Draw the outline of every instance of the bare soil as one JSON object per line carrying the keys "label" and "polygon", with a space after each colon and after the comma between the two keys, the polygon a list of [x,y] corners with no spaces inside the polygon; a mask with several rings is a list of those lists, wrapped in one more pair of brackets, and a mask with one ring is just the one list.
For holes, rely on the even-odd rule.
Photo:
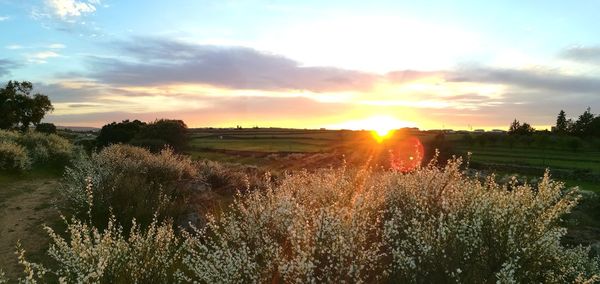
{"label": "bare soil", "polygon": [[14,279],[21,275],[23,268],[18,264],[15,246],[19,240],[29,259],[37,262],[43,257],[48,246],[48,236],[43,228],[43,224],[52,225],[60,220],[58,210],[52,206],[58,185],[58,178],[36,178],[0,183],[0,266],[5,272],[8,279]]}

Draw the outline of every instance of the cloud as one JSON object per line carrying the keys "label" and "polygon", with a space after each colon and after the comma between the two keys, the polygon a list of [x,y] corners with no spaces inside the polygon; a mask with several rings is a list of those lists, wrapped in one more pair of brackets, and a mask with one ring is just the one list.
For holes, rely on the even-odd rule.
{"label": "cloud", "polygon": [[475,68],[455,71],[446,75],[448,80],[454,82],[467,82],[486,83],[501,84],[518,88],[538,91],[543,90],[567,94],[578,93],[597,94],[600,89],[600,77],[570,75],[562,74],[556,71],[540,70],[497,69],[491,68]]}
{"label": "cloud", "polygon": [[53,49],[63,49],[67,47],[63,44],[57,43],[53,43],[55,44],[50,44],[48,47],[48,48]]}
{"label": "cloud", "polygon": [[53,51],[42,51],[40,52],[39,52],[27,55],[28,61],[34,63],[42,64],[47,62],[47,59],[51,58],[58,57],[61,55]]}
{"label": "cloud", "polygon": [[6,49],[13,50],[23,49],[24,47],[20,45],[16,44],[13,44],[5,46]]}
{"label": "cloud", "polygon": [[445,75],[446,72],[442,71],[429,71],[407,70],[402,70],[400,71],[393,71],[386,74],[386,76],[389,80],[397,83],[402,82],[406,82],[418,80],[423,78],[432,77],[437,77]]}
{"label": "cloud", "polygon": [[96,7],[99,3],[99,1],[87,1],[65,0],[46,0],[46,6],[51,9],[54,15],[64,20],[69,18],[83,16],[81,15],[92,13],[96,11]]}
{"label": "cloud", "polygon": [[568,59],[585,63],[596,63],[596,64],[600,63],[600,46],[594,46],[592,47],[574,47],[564,50],[561,54],[562,57]]}
{"label": "cloud", "polygon": [[11,69],[13,69],[19,67],[19,64],[18,64],[11,60],[5,59],[0,59],[0,78],[6,75],[10,74]]}
{"label": "cloud", "polygon": [[0,16],[0,22],[7,21],[12,17],[6,16]]}
{"label": "cloud", "polygon": [[136,40],[116,43],[121,52],[129,58],[124,59],[104,58],[95,57],[90,60],[92,67],[91,77],[108,84],[127,85],[141,85],[146,86],[170,84],[206,84],[225,88],[269,90],[305,90],[317,92],[353,90],[368,90],[380,77],[376,75],[364,72],[328,67],[308,67],[286,57],[258,51],[247,47],[227,46],[198,45],[162,39],[141,38]]}

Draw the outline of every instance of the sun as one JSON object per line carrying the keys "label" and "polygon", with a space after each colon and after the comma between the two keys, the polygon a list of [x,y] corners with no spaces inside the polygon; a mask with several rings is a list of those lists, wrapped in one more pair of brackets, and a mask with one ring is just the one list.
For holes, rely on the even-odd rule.
{"label": "sun", "polygon": [[377,115],[375,116],[370,116],[357,120],[350,120],[339,124],[331,125],[329,126],[332,128],[358,130],[370,130],[373,137],[378,143],[382,143],[385,140],[393,136],[394,130],[406,127],[416,127],[415,123],[398,119],[394,116],[388,115]]}
{"label": "sun", "polygon": [[382,142],[386,139],[390,137],[393,132],[393,128],[388,126],[382,125],[375,128],[373,128],[372,132],[373,136],[378,143]]}

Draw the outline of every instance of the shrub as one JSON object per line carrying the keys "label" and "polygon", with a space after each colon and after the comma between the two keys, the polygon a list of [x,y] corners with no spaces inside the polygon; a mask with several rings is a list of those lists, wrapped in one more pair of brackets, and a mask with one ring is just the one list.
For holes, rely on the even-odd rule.
{"label": "shrub", "polygon": [[212,190],[224,193],[233,194],[237,193],[239,191],[245,191],[250,189],[254,190],[267,188],[267,184],[271,181],[265,181],[265,176],[266,172],[255,167],[251,166],[245,166],[237,164],[227,164],[208,160],[204,160],[198,163],[199,172],[204,181],[209,185]]}
{"label": "shrub", "polygon": [[147,146],[152,146],[159,141],[163,141],[172,148],[176,152],[181,152],[184,150],[188,143],[189,138],[187,125],[181,120],[159,119],[142,127],[136,137],[137,142],[138,141],[152,142]]}
{"label": "shrub", "polygon": [[113,122],[102,127],[97,138],[97,142],[98,146],[102,147],[107,146],[113,144],[124,143],[128,143],[132,139],[138,134],[140,130],[146,123],[136,120],[133,121],[125,120],[119,123]]}
{"label": "shrub", "polygon": [[599,272],[598,262],[588,260],[586,248],[565,249],[558,242],[566,231],[558,226],[561,217],[576,204],[575,192],[561,193],[563,184],[552,182],[547,174],[535,189],[528,185],[498,185],[491,179],[484,183],[463,176],[458,160],[441,169],[430,166],[408,174],[393,172],[382,173],[338,170],[322,171],[314,174],[302,173],[285,177],[280,186],[263,191],[256,191],[238,199],[230,212],[212,220],[208,226],[186,241],[187,256],[183,262],[192,273],[191,279],[203,282],[269,282],[274,280],[285,282],[420,282],[424,283],[453,282],[487,283],[492,282],[545,282],[560,283],[590,278]]}
{"label": "shrub", "polygon": [[[183,233],[178,242],[172,234],[170,226],[150,225],[147,234],[134,225],[136,234],[126,240],[118,236],[121,231],[109,222],[108,230],[100,231],[75,221],[69,226],[70,244],[50,232],[54,243],[50,253],[58,263],[55,273],[70,280],[95,280],[107,283],[120,282],[130,276],[111,272],[125,267],[133,280],[144,271],[153,271],[150,282],[165,281],[162,275],[175,275],[179,282],[218,283],[274,282],[311,283],[367,282],[424,283],[464,282],[469,283],[556,283],[597,281],[600,268],[598,259],[588,259],[588,248],[563,248],[559,242],[565,231],[560,225],[560,218],[575,206],[578,197],[574,191],[563,191],[563,184],[551,181],[547,173],[536,187],[511,183],[500,185],[490,178],[483,182],[464,176],[459,159],[442,168],[433,167],[434,163],[409,173],[382,171],[336,169],[322,170],[315,173],[302,172],[286,175],[279,185],[237,196],[230,210],[217,217],[209,217],[207,225],[196,230],[193,234]],[[159,246],[156,258],[149,258],[146,247]],[[22,261],[32,271],[43,271],[40,266]],[[155,241],[164,235],[165,242]]]}
{"label": "shrub", "polygon": [[54,124],[50,123],[40,123],[36,125],[35,130],[36,132],[40,132],[50,134],[56,134],[57,130],[56,126]]}
{"label": "shrub", "polygon": [[31,167],[31,163],[25,148],[12,142],[0,142],[0,170],[15,171],[26,171]]}
{"label": "shrub", "polygon": [[131,140],[129,144],[140,147],[144,148],[154,153],[158,153],[159,152],[167,146],[170,145],[165,140],[159,139],[141,139],[135,138]]}
{"label": "shrub", "polygon": [[28,283],[45,282],[76,283],[174,283],[177,269],[181,260],[181,241],[177,238],[171,225],[167,223],[160,223],[155,219],[145,230],[134,222],[128,234],[123,234],[123,228],[116,224],[115,218],[110,218],[105,230],[100,230],[86,223],[74,219],[66,223],[68,239],[63,238],[49,227],[44,226],[51,238],[51,244],[48,254],[52,260],[60,264],[56,269],[52,269],[26,261],[24,250],[19,249],[19,261],[25,268],[26,276],[21,282]]}
{"label": "shrub", "polygon": [[197,170],[189,158],[174,154],[169,148],[158,154],[153,154],[144,149],[126,145],[113,145],[103,149],[99,154],[93,154],[91,158],[82,158],[77,160],[72,167],[68,167],[65,171],[61,192],[64,197],[64,208],[80,216],[87,212],[88,199],[92,197],[94,207],[92,211],[95,224],[105,224],[112,208],[115,213],[117,220],[122,224],[129,224],[134,217],[142,224],[146,225],[150,222],[154,213],[158,211],[160,218],[177,217],[186,211],[186,199],[189,194],[189,189],[185,186],[184,181],[197,178]]}
{"label": "shrub", "polygon": [[73,157],[75,149],[72,144],[66,139],[54,134],[48,134],[37,132],[31,132],[24,133],[24,134],[18,138],[18,143],[27,148],[33,163],[36,165],[45,165],[47,164],[65,166]]}
{"label": "shrub", "polygon": [[15,131],[9,131],[0,129],[0,142],[14,142],[16,143],[21,135],[19,132]]}

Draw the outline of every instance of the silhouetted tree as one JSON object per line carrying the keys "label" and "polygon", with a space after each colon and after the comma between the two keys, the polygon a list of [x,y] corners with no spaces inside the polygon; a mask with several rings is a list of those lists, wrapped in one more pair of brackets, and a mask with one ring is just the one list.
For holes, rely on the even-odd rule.
{"label": "silhouetted tree", "polygon": [[42,120],[45,114],[52,111],[53,107],[48,97],[38,93],[32,95],[33,86],[32,83],[25,81],[21,82],[15,81],[9,81],[5,87],[0,89],[0,129],[17,129],[23,131],[27,130],[31,124],[36,125]]}
{"label": "silhouetted tree", "polygon": [[568,121],[567,121],[565,112],[563,111],[565,110],[561,110],[558,115],[556,123],[555,132],[562,135],[568,133],[569,127]]}
{"label": "silhouetted tree", "polygon": [[571,134],[578,136],[590,136],[590,135],[592,131],[591,127],[592,125],[592,121],[594,120],[594,116],[591,112],[591,108],[589,106],[582,115],[580,115],[578,119],[575,123],[573,129],[573,133]]}
{"label": "silhouetted tree", "polygon": [[139,133],[141,129],[146,123],[136,120],[133,121],[125,120],[119,123],[113,122],[103,126],[97,138],[97,146],[102,147],[107,146],[111,144],[128,143]]}
{"label": "silhouetted tree", "polygon": [[518,120],[515,119],[511,124],[509,128],[508,134],[511,135],[529,135],[534,134],[535,130],[530,124],[526,123],[521,124]]}
{"label": "silhouetted tree", "polygon": [[57,129],[55,125],[51,123],[40,123],[36,126],[35,131],[45,133],[51,134],[55,134],[57,131]]}
{"label": "silhouetted tree", "polygon": [[188,129],[186,124],[181,120],[160,119],[152,123],[145,125],[138,134],[132,144],[146,147],[153,151],[159,151],[167,145],[171,147],[177,152],[182,152],[188,144]]}

